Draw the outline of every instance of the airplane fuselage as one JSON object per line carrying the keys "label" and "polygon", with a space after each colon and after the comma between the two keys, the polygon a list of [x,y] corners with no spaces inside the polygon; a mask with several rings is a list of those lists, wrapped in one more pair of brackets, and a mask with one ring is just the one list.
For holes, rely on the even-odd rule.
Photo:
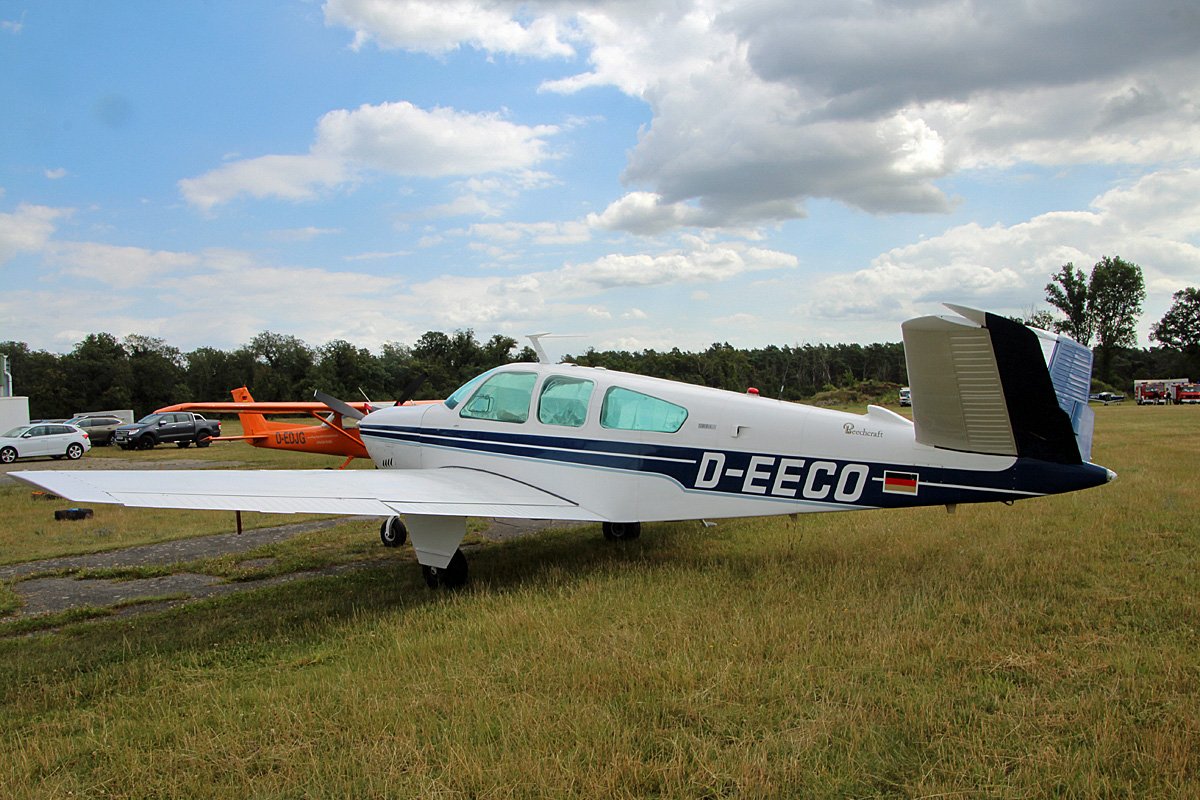
{"label": "airplane fuselage", "polygon": [[650,521],[731,517],[1015,500],[1104,484],[1111,474],[1099,466],[1055,464],[1026,458],[959,452],[918,444],[911,420],[876,405],[859,415],[620,372],[570,365],[512,364],[481,376],[440,405],[381,409],[365,417],[358,427],[371,458],[382,469],[459,467],[517,478],[514,459],[520,460],[519,479],[612,521]]}

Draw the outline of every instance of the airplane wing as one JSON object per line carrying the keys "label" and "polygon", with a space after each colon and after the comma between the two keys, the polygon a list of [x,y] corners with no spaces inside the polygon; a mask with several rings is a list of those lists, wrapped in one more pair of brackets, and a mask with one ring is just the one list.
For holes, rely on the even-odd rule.
{"label": "airplane wing", "polygon": [[221,470],[34,471],[12,472],[9,476],[80,503],[113,503],[136,507],[379,516],[399,514],[462,517],[470,516],[599,521],[606,519],[573,502],[499,475],[466,468],[354,471],[296,470],[225,471]]}
{"label": "airplane wing", "polygon": [[[185,402],[157,409],[155,413],[162,413],[180,411],[207,411],[215,413],[246,413],[269,414],[303,415],[311,413],[329,414],[331,410],[329,406],[320,402],[290,401],[269,402],[252,401],[248,402]],[[370,404],[363,401],[347,402],[350,407],[364,414],[376,409],[393,405],[393,403],[381,402]],[[439,404],[440,400],[408,401],[407,405]]]}
{"label": "airplane wing", "polygon": [[[185,402],[158,409],[156,413],[180,411],[207,411],[217,413],[245,413],[302,415],[312,412],[328,414],[332,411],[326,404],[318,402],[288,401],[282,402],[266,402],[252,401],[250,402]],[[365,414],[371,410],[365,401],[347,403],[353,408]]]}

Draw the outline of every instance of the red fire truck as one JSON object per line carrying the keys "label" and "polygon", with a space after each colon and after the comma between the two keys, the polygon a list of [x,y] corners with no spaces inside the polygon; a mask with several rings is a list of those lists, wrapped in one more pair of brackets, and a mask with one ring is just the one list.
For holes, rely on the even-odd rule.
{"label": "red fire truck", "polygon": [[1178,386],[1191,384],[1187,378],[1174,379],[1134,380],[1135,399],[1138,405],[1157,404],[1167,405],[1176,402],[1176,392]]}
{"label": "red fire truck", "polygon": [[1174,402],[1177,404],[1200,404],[1200,383],[1185,383],[1174,386],[1175,391]]}

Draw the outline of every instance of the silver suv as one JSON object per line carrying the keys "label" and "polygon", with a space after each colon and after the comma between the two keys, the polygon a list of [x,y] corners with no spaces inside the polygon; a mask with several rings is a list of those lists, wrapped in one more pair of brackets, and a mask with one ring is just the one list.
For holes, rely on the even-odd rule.
{"label": "silver suv", "polygon": [[90,440],[93,445],[106,445],[111,444],[113,434],[117,427],[125,423],[115,416],[97,415],[83,415],[69,420],[66,422],[80,428],[89,435]]}

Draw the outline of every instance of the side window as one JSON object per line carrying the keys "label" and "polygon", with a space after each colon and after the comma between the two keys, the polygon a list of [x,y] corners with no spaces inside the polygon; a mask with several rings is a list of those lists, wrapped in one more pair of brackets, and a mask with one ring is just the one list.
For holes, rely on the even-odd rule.
{"label": "side window", "polygon": [[48,435],[49,431],[47,426],[36,426],[30,430],[30,436],[41,436]]}
{"label": "side window", "polygon": [[606,428],[614,429],[671,433],[677,432],[682,426],[688,414],[686,409],[672,403],[619,387],[612,387],[606,392],[601,411],[601,425]]}
{"label": "side window", "polygon": [[465,418],[524,423],[528,417],[533,388],[537,378],[536,373],[511,372],[499,372],[486,380],[464,405],[460,415]]}
{"label": "side window", "polygon": [[563,376],[550,376],[544,383],[539,401],[538,412],[538,420],[543,424],[580,427],[586,423],[588,404],[594,385],[593,381]]}

